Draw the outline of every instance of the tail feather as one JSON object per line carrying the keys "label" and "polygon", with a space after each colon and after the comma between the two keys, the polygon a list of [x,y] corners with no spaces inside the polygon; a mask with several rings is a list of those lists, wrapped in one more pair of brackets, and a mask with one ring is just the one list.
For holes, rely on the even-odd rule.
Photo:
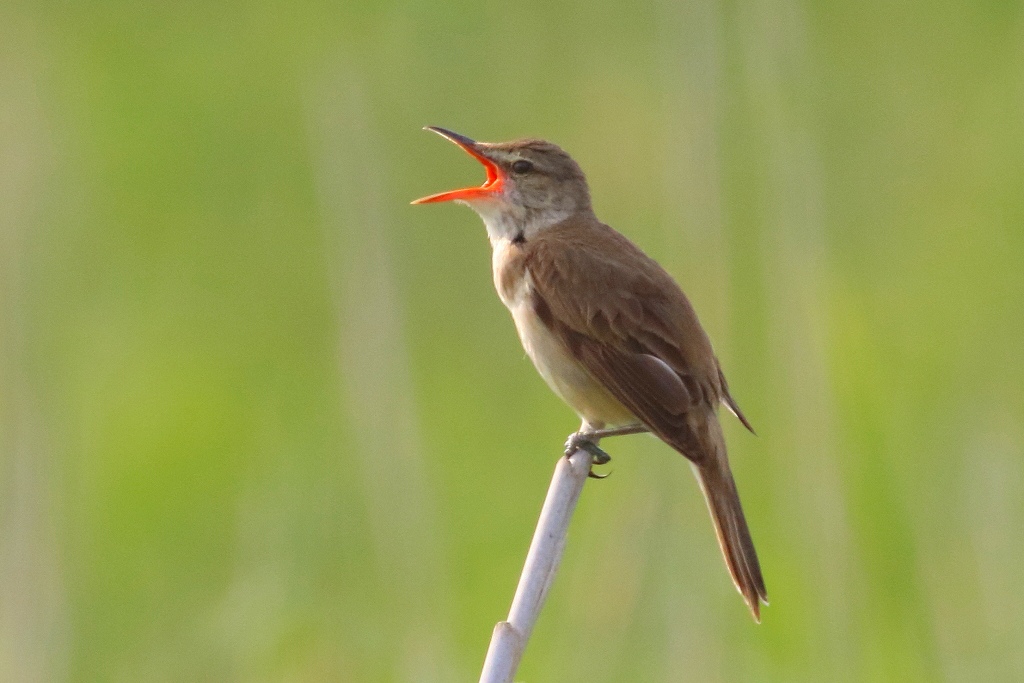
{"label": "tail feather", "polygon": [[726,563],[734,583],[746,602],[756,622],[760,623],[760,604],[768,604],[767,593],[756,552],[744,515],[737,490],[723,451],[716,457],[708,458],[700,464],[694,463],[694,469],[703,492],[715,527],[718,540]]}

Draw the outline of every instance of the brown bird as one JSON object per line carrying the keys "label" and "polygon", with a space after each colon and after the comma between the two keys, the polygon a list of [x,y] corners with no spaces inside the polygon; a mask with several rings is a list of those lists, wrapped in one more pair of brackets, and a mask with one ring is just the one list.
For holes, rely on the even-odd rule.
{"label": "brown bird", "polygon": [[478,142],[440,127],[427,127],[461,147],[485,166],[485,184],[417,199],[414,204],[454,201],[469,205],[483,218],[493,250],[493,276],[498,295],[511,313],[524,348],[547,384],[580,416],[584,424],[566,443],[567,454],[584,447],[600,465],[610,459],[596,444],[600,437],[649,431],[689,459],[705,496],[728,569],[736,586],[758,623],[761,603],[767,604],[767,591],[728,461],[723,433],[716,414],[721,402],[749,429],[753,430],[732,397],[710,342],[686,296],[669,274],[625,237],[598,220],[592,208],[588,184],[578,164],[556,144],[534,138],[501,143]]}

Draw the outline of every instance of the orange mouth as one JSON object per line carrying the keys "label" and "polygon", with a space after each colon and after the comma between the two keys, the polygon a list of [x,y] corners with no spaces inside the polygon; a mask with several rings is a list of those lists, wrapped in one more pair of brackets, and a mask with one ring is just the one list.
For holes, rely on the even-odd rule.
{"label": "orange mouth", "polygon": [[503,175],[496,164],[476,150],[476,142],[464,136],[442,128],[429,126],[424,130],[430,130],[453,142],[477,160],[484,166],[486,173],[486,180],[482,186],[459,189],[435,194],[414,200],[411,204],[421,204],[459,200],[466,201],[478,200],[489,197],[501,192],[503,187]]}

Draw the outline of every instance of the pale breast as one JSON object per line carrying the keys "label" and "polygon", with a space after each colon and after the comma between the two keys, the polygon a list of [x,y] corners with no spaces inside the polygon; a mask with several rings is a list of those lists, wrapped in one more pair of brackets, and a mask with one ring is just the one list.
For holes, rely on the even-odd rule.
{"label": "pale breast", "polygon": [[524,349],[549,387],[583,419],[593,426],[629,424],[636,421],[632,414],[601,385],[597,382],[583,366],[573,358],[569,351],[547,327],[535,312],[531,275],[519,253],[519,247],[509,242],[495,244],[493,259],[494,279],[499,296],[511,313]]}

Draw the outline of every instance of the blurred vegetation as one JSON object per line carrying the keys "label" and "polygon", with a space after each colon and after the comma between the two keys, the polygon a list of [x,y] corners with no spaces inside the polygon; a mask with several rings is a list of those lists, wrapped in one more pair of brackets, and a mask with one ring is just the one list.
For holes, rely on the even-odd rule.
{"label": "blurred vegetation", "polygon": [[436,123],[487,141],[535,134],[562,143],[589,172],[598,213],[664,264],[690,293],[759,438],[727,425],[733,462],[773,601],[757,628],[731,586],[687,464],[650,437],[611,442],[614,476],[586,488],[561,572],[526,656],[521,681],[1024,681],[1024,438],[1024,7],[1018,2],[573,2],[73,3],[13,1],[0,6],[0,679],[7,681],[474,681],[494,623],[505,615],[559,445],[577,422],[535,375],[490,284],[489,250],[480,221],[463,207],[408,207],[409,199],[483,178],[473,161],[419,127]]}

